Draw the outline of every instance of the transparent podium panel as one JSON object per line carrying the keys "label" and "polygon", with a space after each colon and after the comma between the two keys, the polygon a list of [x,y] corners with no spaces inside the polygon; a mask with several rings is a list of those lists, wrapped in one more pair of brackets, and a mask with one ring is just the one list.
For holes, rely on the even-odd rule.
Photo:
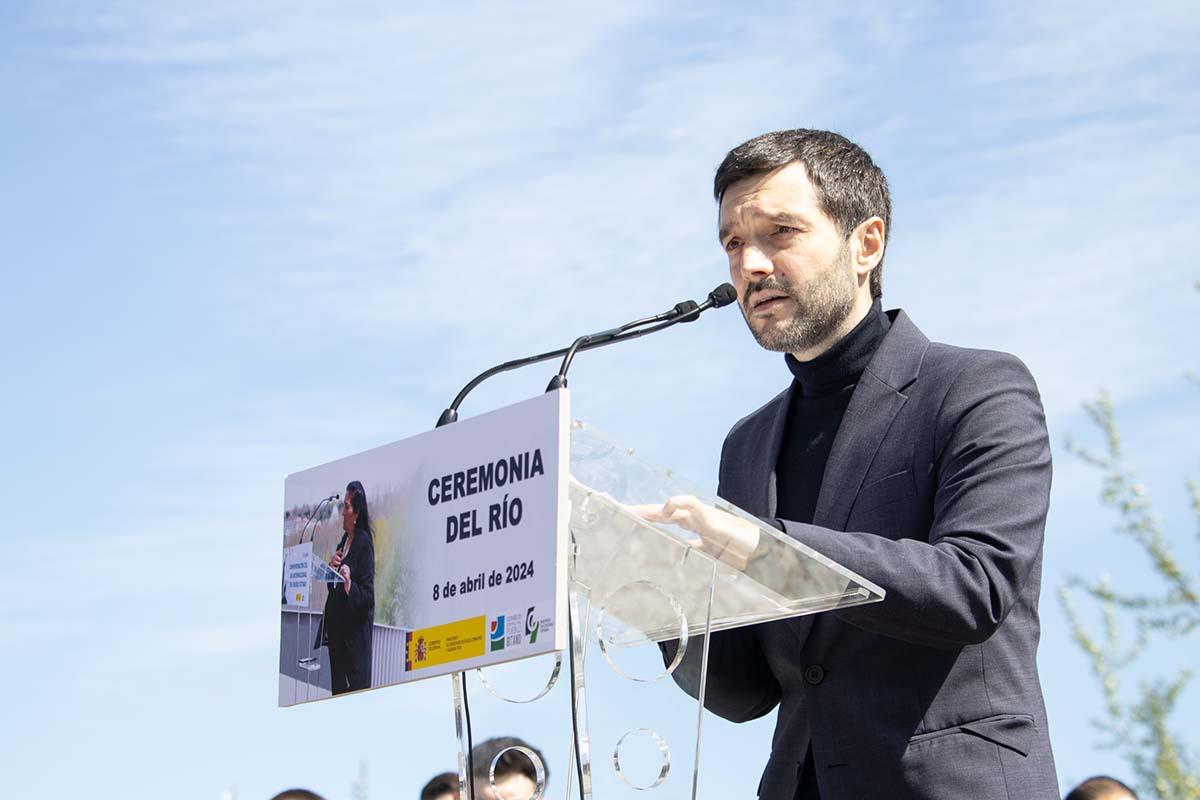
{"label": "transparent podium panel", "polygon": [[[453,697],[460,734],[460,777],[475,774],[475,800],[494,797],[512,800],[659,797],[669,800],[692,797],[693,781],[704,778],[697,759],[699,708],[698,701],[673,683],[659,646],[644,638],[641,643],[599,648],[594,629],[609,630],[613,623],[605,620],[584,594],[570,593],[571,634],[568,650],[463,673],[466,691],[461,690],[456,676],[442,691]],[[517,780],[511,788],[498,779],[494,768],[498,761],[533,765],[541,789],[532,781]],[[520,743],[488,747],[489,741],[499,737],[517,737],[538,752],[528,753]],[[477,753],[472,766],[466,764],[468,708],[472,743]],[[692,637],[697,648],[704,637]],[[459,796],[468,799],[464,784]],[[588,639],[579,633],[591,629]]]}
{"label": "transparent podium panel", "polygon": [[[547,798],[694,798],[706,794],[702,727],[733,724],[702,713],[712,632],[883,600],[884,590],[753,516],[678,477],[671,470],[648,463],[583,422],[571,423],[569,588],[568,651],[454,676],[453,697],[460,734],[460,777],[467,778],[468,731],[475,746],[493,737],[516,736],[542,751],[546,763],[535,763],[537,779],[511,788],[493,780],[488,764],[475,764],[475,797],[497,796],[512,800]],[[663,520],[680,518],[661,511],[668,498],[680,498],[706,522],[686,526]],[[516,745],[503,753],[478,753],[489,761],[542,760]],[[714,753],[709,781],[724,768]]]}
{"label": "transparent podium panel", "polygon": [[312,561],[312,576],[311,580],[315,582],[330,582],[339,584],[343,582],[341,575],[336,572],[324,561],[314,555]]}
{"label": "transparent podium panel", "polygon": [[[662,641],[679,638],[674,606],[640,602],[651,586],[670,594],[683,612],[692,634],[704,632],[711,574],[716,569],[716,587],[711,624],[712,631],[876,601],[885,594],[879,587],[712,493],[689,484],[669,470],[640,460],[631,449],[618,446],[583,422],[573,422],[571,433],[571,527],[575,557],[571,576],[579,590],[629,626],[622,635]],[[677,525],[647,521],[636,509],[664,503],[675,496],[691,496],[709,506],[757,529],[758,542],[744,565],[702,551],[699,536]]]}
{"label": "transparent podium panel", "polygon": [[331,674],[327,648],[321,644],[322,611],[328,590],[342,591],[343,578],[315,553],[308,556],[307,595],[303,605],[282,605],[281,614],[280,678],[279,701],[281,705],[292,705],[331,696]]}
{"label": "transparent podium panel", "polygon": [[292,705],[330,696],[331,685],[327,649],[319,646],[318,635],[321,630],[321,612],[318,608],[284,607],[282,611],[280,661],[279,667],[281,676],[279,700],[281,705]]}

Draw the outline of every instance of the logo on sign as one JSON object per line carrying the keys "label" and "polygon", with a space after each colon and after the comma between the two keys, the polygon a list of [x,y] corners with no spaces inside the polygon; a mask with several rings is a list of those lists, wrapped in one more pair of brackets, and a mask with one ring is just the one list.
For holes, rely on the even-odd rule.
{"label": "logo on sign", "polygon": [[490,650],[493,652],[503,650],[505,646],[505,617],[501,615],[493,619],[490,624],[489,641],[490,639]]}
{"label": "logo on sign", "polygon": [[525,634],[528,639],[528,644],[533,644],[536,642],[538,633],[540,628],[540,622],[534,619],[535,607],[530,605],[525,616]]}

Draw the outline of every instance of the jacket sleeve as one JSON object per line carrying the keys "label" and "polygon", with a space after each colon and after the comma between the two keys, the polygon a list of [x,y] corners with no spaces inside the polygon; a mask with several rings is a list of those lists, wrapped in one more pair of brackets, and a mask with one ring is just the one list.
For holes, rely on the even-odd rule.
{"label": "jacket sleeve", "polygon": [[[326,584],[327,590],[331,593],[336,589],[340,589],[340,581],[327,581]],[[342,538],[335,548],[335,552],[341,550],[345,542],[345,534],[343,534]]]}
{"label": "jacket sleeve", "polygon": [[1051,458],[1044,415],[1036,385],[1022,362],[1006,354],[991,354],[960,371],[950,385],[936,418],[936,488],[933,500],[933,519],[928,540],[892,539],[866,532],[843,532],[783,520],[787,533],[884,588],[887,594],[883,602],[834,612],[843,620],[869,631],[926,646],[953,648],[983,642],[995,632],[1027,587],[1042,551],[1051,479]]}
{"label": "jacket sleeve", "polygon": [[[710,634],[708,676],[705,687],[705,708],[721,717],[734,722],[743,722],[758,718],[770,712],[780,701],[781,689],[763,653],[756,626],[747,626]],[[687,651],[672,675],[673,680],[692,697],[698,697],[704,641],[701,636],[688,640]],[[661,643],[664,664],[668,665],[676,656],[678,641]],[[728,439],[722,449],[721,474],[717,494],[724,497],[725,483],[724,468]]]}
{"label": "jacket sleeve", "polygon": [[[710,634],[708,673],[705,689],[705,708],[731,722],[744,722],[761,717],[773,710],[780,700],[781,689],[762,652],[755,626],[748,626]],[[688,640],[687,651],[672,675],[673,680],[690,695],[698,698],[704,637],[695,637]],[[665,665],[675,658],[678,646],[677,640],[661,644]]]}
{"label": "jacket sleeve", "polygon": [[351,572],[351,585],[348,597],[350,612],[355,619],[364,620],[374,608],[374,580],[375,562],[372,535],[360,536],[362,543]]}

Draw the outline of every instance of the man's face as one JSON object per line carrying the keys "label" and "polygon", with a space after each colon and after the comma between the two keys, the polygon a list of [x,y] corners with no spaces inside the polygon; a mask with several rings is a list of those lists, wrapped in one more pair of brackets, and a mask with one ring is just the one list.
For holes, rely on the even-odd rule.
{"label": "man's face", "polygon": [[742,179],[730,185],[722,199],[719,218],[720,240],[729,260],[731,281],[737,291],[743,314],[754,338],[766,349],[793,353],[803,360],[811,360],[846,331],[841,329],[857,302],[870,301],[868,288],[865,293],[852,264],[851,245],[821,208],[803,163],[795,162],[767,173]]}

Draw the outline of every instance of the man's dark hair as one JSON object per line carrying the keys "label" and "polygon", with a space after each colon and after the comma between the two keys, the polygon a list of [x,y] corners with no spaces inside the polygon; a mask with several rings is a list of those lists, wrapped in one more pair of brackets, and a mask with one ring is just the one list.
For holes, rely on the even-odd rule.
{"label": "man's dark hair", "polygon": [[[717,169],[714,180],[714,196],[719,205],[728,186],[741,179],[765,173],[795,162],[802,163],[815,190],[821,210],[830,217],[844,237],[848,237],[860,223],[874,216],[883,219],[885,234],[885,249],[891,234],[891,200],[886,178],[865,150],[839,134],[820,130],[797,129],[767,133],[753,138],[730,150]],[[870,288],[873,298],[881,297],[883,257],[870,275]]]}
{"label": "man's dark hair", "polygon": [[421,790],[419,800],[438,800],[446,794],[450,794],[456,797],[459,792],[459,785],[458,774],[453,772],[446,772],[433,777]]}
{"label": "man's dark hair", "polygon": [[543,765],[543,775],[548,781],[549,773],[544,756],[541,751],[518,737],[497,737],[480,742],[472,751],[472,756],[475,780],[487,785],[489,778],[489,770],[492,760],[499,754],[503,752],[495,767],[495,778],[498,782],[502,777],[515,773],[521,773],[536,783],[537,773],[534,765],[526,755],[516,750],[503,751],[515,747],[524,747],[534,752]]}
{"label": "man's dark hair", "polygon": [[307,789],[296,788],[287,789],[275,795],[271,800],[325,800],[320,795]]}
{"label": "man's dark hair", "polygon": [[[1134,790],[1122,782],[1109,776],[1100,775],[1088,778],[1076,787],[1066,796],[1063,800],[1109,800],[1113,797],[1113,793],[1123,790],[1131,797],[1137,800],[1137,795]],[[1123,796],[1120,800],[1126,800]]]}

